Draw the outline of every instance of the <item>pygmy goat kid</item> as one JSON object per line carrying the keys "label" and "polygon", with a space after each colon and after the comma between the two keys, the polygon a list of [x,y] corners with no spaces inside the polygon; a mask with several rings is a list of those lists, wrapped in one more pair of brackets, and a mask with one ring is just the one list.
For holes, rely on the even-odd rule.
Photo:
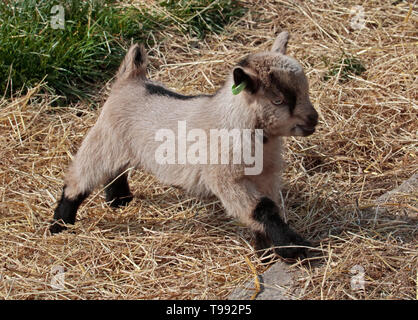
{"label": "pygmy goat kid", "polygon": [[[105,184],[106,199],[113,208],[127,204],[134,198],[129,188],[126,171],[130,168],[142,168],[156,176],[162,183],[178,186],[193,194],[201,196],[217,195],[230,217],[237,218],[255,233],[256,249],[261,252],[274,247],[275,253],[284,258],[295,258],[304,254],[309,243],[291,229],[281,218],[278,208],[282,168],[283,136],[307,136],[313,133],[318,120],[318,115],[310,101],[308,93],[308,82],[300,63],[285,54],[289,36],[285,31],[278,35],[270,52],[250,54],[235,66],[222,87],[213,95],[184,96],[146,78],[147,56],[142,46],[134,45],[130,48],[119,69],[109,97],[104,105],[97,122],[84,139],[66,175],[62,196],[55,211],[50,231],[56,233],[65,229],[65,224],[75,224],[77,208],[98,185]],[[161,143],[155,137],[156,131],[163,128],[177,132],[179,121],[186,121],[189,128],[208,131],[214,129],[247,129],[251,130],[262,129],[262,169],[259,175],[245,175],[245,164],[237,163],[216,164],[188,163],[162,164],[156,161],[156,153]]]}

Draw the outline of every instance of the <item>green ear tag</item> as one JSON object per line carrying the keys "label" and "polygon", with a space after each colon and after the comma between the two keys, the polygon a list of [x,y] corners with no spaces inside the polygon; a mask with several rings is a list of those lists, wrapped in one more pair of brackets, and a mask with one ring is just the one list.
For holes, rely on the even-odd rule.
{"label": "green ear tag", "polygon": [[242,82],[238,85],[236,87],[235,83],[232,87],[232,92],[234,95],[238,95],[244,88],[245,90],[245,88],[247,84],[248,83],[244,81]]}

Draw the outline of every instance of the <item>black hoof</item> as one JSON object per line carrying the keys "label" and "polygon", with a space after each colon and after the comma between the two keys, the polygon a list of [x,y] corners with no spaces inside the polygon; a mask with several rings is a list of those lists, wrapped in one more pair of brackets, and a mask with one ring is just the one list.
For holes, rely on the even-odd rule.
{"label": "black hoof", "polygon": [[269,264],[274,262],[278,258],[272,253],[274,253],[272,249],[271,250],[272,245],[271,241],[267,237],[267,236],[260,232],[255,232],[255,248],[257,255],[261,261],[262,263]]}
{"label": "black hoof", "polygon": [[62,196],[55,210],[53,219],[52,224],[49,229],[52,234],[58,233],[62,231],[67,229],[64,224],[74,224],[76,219],[76,213],[79,207],[82,202],[88,195],[88,193],[82,193],[73,199],[66,198],[64,191],[66,187],[64,185]]}
{"label": "black hoof", "polygon": [[297,260],[298,258],[303,259],[307,258],[307,252],[306,248],[292,247],[287,248],[275,248],[275,253],[284,259],[288,259]]}
{"label": "black hoof", "polygon": [[308,250],[311,245],[310,243],[294,232],[292,230],[288,229],[286,233],[281,236],[280,243],[273,244],[268,237],[261,233],[256,233],[255,242],[255,248],[260,259],[264,263],[271,263],[277,260],[277,255],[284,259],[290,259],[295,260],[299,258],[303,259],[308,256]]}
{"label": "black hoof", "polygon": [[[308,250],[311,245],[310,243],[292,231],[291,230],[292,235],[285,235],[289,236],[284,243],[283,243],[277,248],[275,248],[275,253],[281,257],[285,259],[296,259],[300,258],[302,259],[307,258],[308,254]],[[285,248],[280,248],[281,247],[287,247]]]}
{"label": "black hoof", "polygon": [[253,213],[253,216],[255,220],[263,224],[265,229],[265,234],[256,235],[256,242],[263,247],[267,247],[267,244],[274,248],[274,252],[281,257],[287,259],[292,259],[303,258],[307,256],[307,249],[310,245],[310,243],[304,239],[290,228],[281,218],[279,214],[279,210],[276,204],[270,199],[266,198],[262,198],[256,207]]}
{"label": "black hoof", "polygon": [[130,191],[128,182],[127,178],[127,174],[125,174],[110,182],[105,189],[106,198],[106,202],[110,202],[109,203],[111,207],[116,208],[127,205],[134,197]]}
{"label": "black hoof", "polygon": [[127,196],[114,198],[113,200],[110,200],[110,206],[114,208],[117,208],[128,205],[132,200],[133,199],[133,195],[131,194]]}
{"label": "black hoof", "polygon": [[52,223],[49,229],[52,235],[53,234],[59,233],[67,229],[63,224],[57,221],[52,221]]}

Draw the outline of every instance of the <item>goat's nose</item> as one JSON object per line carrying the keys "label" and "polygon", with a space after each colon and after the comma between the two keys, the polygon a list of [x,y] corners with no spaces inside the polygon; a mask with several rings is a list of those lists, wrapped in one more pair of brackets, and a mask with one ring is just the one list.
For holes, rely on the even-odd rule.
{"label": "goat's nose", "polygon": [[313,127],[317,125],[318,121],[318,113],[314,110],[315,111],[307,116],[308,121],[308,125]]}

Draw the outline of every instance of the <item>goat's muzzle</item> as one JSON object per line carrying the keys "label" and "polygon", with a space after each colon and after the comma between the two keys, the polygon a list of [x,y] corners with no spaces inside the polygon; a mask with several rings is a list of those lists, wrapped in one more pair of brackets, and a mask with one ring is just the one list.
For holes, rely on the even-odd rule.
{"label": "goat's muzzle", "polygon": [[312,108],[312,112],[306,117],[305,124],[303,125],[298,125],[295,127],[299,128],[302,133],[303,136],[308,136],[314,133],[315,132],[315,128],[318,122],[318,114],[316,110]]}
{"label": "goat's muzzle", "polygon": [[315,127],[311,127],[298,125],[296,127],[302,131],[302,136],[308,136],[314,133],[315,131]]}

